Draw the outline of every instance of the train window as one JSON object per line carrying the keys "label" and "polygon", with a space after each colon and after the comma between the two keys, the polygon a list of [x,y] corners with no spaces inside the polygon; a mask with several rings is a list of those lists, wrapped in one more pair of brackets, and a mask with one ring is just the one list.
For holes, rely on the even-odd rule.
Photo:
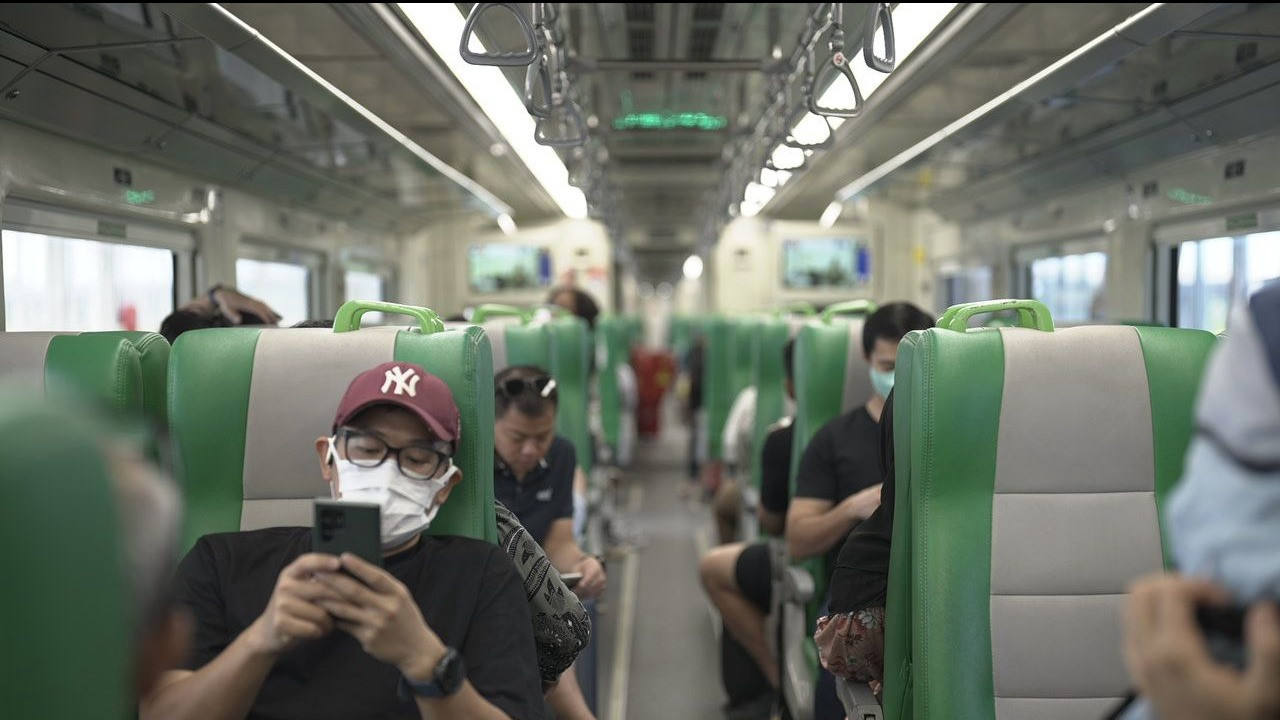
{"label": "train window", "polygon": [[1047,306],[1055,320],[1066,323],[1097,321],[1102,319],[1107,256],[1104,252],[1085,253],[1043,258],[1032,261],[1030,265],[1031,295]]}
{"label": "train window", "polygon": [[236,284],[240,291],[264,301],[281,316],[281,326],[288,326],[310,318],[310,305],[312,277],[311,269],[303,264],[246,258],[238,258],[236,266]]}
{"label": "train window", "polygon": [[[347,269],[344,274],[345,299],[349,300],[382,301],[388,299],[387,294],[389,279],[382,273],[353,269]],[[382,313],[368,313],[362,317],[362,325],[379,325],[384,323],[385,319]]]}
{"label": "train window", "polygon": [[1227,236],[1180,242],[1177,247],[1177,325],[1220,332],[1226,328],[1231,307],[1268,282],[1280,276],[1280,230],[1231,237]]}
{"label": "train window", "polygon": [[988,266],[958,268],[954,267],[942,269],[938,277],[938,308],[943,309],[961,304],[992,299],[992,268]]}
{"label": "train window", "polygon": [[155,330],[174,307],[175,257],[173,250],[5,229],[0,236],[3,253],[5,329],[9,331],[46,330],[88,331],[113,330]]}

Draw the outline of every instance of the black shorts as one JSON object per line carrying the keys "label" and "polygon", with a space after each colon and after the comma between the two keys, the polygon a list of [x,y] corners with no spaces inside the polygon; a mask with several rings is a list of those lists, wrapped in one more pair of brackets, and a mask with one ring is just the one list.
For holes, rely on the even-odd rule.
{"label": "black shorts", "polygon": [[744,596],[759,608],[763,612],[768,613],[771,605],[772,583],[771,558],[769,547],[765,542],[747,545],[740,554],[735,567],[735,579]]}

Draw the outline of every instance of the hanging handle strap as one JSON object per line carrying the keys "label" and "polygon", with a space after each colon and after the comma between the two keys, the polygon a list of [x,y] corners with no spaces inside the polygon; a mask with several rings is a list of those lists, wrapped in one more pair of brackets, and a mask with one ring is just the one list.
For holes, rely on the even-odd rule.
{"label": "hanging handle strap", "polygon": [[[485,66],[527,66],[535,60],[537,53],[537,45],[532,24],[518,3],[502,2],[475,3],[466,19],[460,41],[460,53],[463,59],[470,64]],[[469,48],[476,24],[481,16],[499,7],[507,9],[514,17],[525,41],[526,49],[514,52],[502,51],[484,52],[476,53]]]}
{"label": "hanging handle strap", "polygon": [[[873,69],[883,73],[889,73],[896,67],[895,36],[890,3],[873,3],[868,6],[867,16],[864,26],[863,53],[866,64]],[[874,40],[878,29],[883,29],[885,49],[885,58],[878,57],[874,51]]]}

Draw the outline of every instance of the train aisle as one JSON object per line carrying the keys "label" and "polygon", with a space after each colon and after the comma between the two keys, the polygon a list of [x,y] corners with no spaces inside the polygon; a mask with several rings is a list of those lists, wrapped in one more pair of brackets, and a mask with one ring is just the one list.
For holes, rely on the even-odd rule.
{"label": "train aisle", "polygon": [[661,437],[638,443],[635,460],[622,481],[619,514],[630,546],[610,559],[610,585],[619,592],[610,596],[609,629],[604,632],[608,654],[600,659],[609,666],[601,720],[663,720],[669,718],[719,718],[723,711],[717,645],[697,571],[700,535],[705,538],[709,524],[709,510],[704,504],[683,499],[679,491],[685,479],[688,436],[674,414],[667,412]]}

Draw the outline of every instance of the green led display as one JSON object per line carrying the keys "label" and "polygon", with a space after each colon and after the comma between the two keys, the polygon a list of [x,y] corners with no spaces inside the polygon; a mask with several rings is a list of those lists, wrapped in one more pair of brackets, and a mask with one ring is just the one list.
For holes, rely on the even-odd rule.
{"label": "green led display", "polygon": [[1175,187],[1167,191],[1166,195],[1169,199],[1182,204],[1197,205],[1205,205],[1213,202],[1211,197],[1195,193],[1179,187]]}
{"label": "green led display", "polygon": [[127,204],[132,205],[142,205],[149,204],[155,201],[155,192],[152,190],[138,190],[126,189],[124,192],[124,199]]}
{"label": "green led display", "polygon": [[710,115],[705,113],[665,113],[649,112],[645,113],[628,113],[614,119],[614,128],[618,130],[656,130],[687,129],[709,131],[725,129],[728,120],[723,116]]}

